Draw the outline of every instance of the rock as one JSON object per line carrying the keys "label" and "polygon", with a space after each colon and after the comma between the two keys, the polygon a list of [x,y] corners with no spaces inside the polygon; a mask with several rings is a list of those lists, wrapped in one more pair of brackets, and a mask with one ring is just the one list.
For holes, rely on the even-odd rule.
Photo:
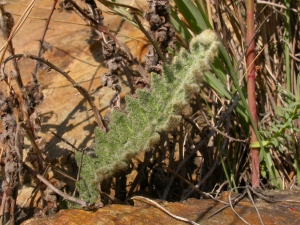
{"label": "rock", "polygon": [[[188,224],[174,218],[152,205],[140,201],[134,200],[135,206],[123,205],[110,205],[100,209],[95,212],[90,212],[77,209],[62,210],[52,217],[48,217],[39,219],[35,218],[24,222],[22,225],[57,225],[64,224],[73,225],[77,224],[94,225],[106,225],[110,224],[119,225],[131,224],[164,225]],[[177,216],[183,217],[202,225],[240,225],[245,224],[233,211],[230,206],[210,218],[207,217],[225,205],[212,200],[204,199],[200,200],[194,199],[189,199],[182,203],[174,202],[176,203],[163,202],[159,200],[155,201],[173,214]],[[278,202],[268,203],[260,198],[254,201],[265,225],[291,225],[300,223],[300,190],[292,191],[269,191],[264,194],[274,196],[273,200],[282,200]],[[249,199],[245,198],[234,207],[239,216],[245,220],[250,224],[261,224],[255,208]],[[290,203],[288,200],[294,200]]]}
{"label": "rock", "polygon": [[[17,205],[23,208],[34,208],[38,206],[38,202],[37,201],[41,198],[41,194],[40,191],[34,192],[34,187],[28,186],[23,186],[18,192]],[[31,197],[34,196],[34,198]]]}
{"label": "rock", "polygon": [[[45,139],[46,143],[45,152],[47,156],[47,161],[71,176],[76,176],[77,169],[74,157],[75,148],[81,150],[88,147],[92,144],[96,125],[93,112],[87,102],[68,80],[60,74],[46,69],[39,72],[38,77],[44,96],[44,100],[36,110],[40,112],[42,126],[39,135]],[[94,40],[93,32],[83,19],[73,11],[68,12],[59,10],[58,2],[52,17],[45,39],[52,47],[52,51],[45,53],[44,58],[71,76],[73,80],[86,89],[92,97],[96,106],[103,116],[110,110],[109,105],[115,91],[107,87],[102,87],[100,78],[108,69],[102,56],[101,47],[98,40]],[[26,21],[13,39],[13,43],[16,54],[27,53],[37,55],[40,39],[44,31],[46,19],[53,4],[53,0],[37,1]],[[121,41],[125,42],[138,59],[142,58],[140,51],[145,44],[142,33],[132,25],[124,21],[118,16],[114,16],[106,13],[108,9],[98,2],[99,9],[103,10],[104,22]],[[20,188],[17,200],[17,205],[36,207],[41,194],[35,195],[34,199],[29,199],[27,204],[23,205],[29,196],[35,181],[31,176],[27,176],[26,183]],[[5,6],[5,10],[13,14],[15,23],[19,20],[20,16],[25,10],[31,0],[8,1]],[[19,63],[21,76],[24,84],[31,80],[31,75],[35,67],[35,62],[29,59],[21,59]],[[67,184],[69,190],[74,189],[74,182],[58,174],[51,175],[57,177]],[[128,84],[124,75],[121,80],[122,92],[122,97],[129,92]],[[6,84],[0,81],[0,90],[6,93],[8,88]],[[144,7],[148,2],[144,2],[134,6]],[[0,47],[5,43],[0,33]],[[15,91],[20,92],[14,81],[12,81]],[[86,7],[83,1],[75,1],[81,6]],[[24,159],[26,156],[29,149],[24,149]],[[9,72],[12,67],[8,64],[6,68]],[[131,1],[127,0],[123,4],[131,4]],[[2,123],[0,123],[0,134],[2,131]],[[0,175],[4,179],[3,169]],[[27,139],[26,146],[31,145]],[[0,152],[3,146],[1,141]]]}
{"label": "rock", "polygon": [[[88,104],[73,86],[61,75],[53,71],[46,70],[39,73],[38,78],[43,89],[44,101],[38,108],[42,116],[42,127],[41,134],[46,140],[46,150],[49,154],[47,159],[65,171],[71,173],[73,169],[72,162],[65,161],[74,150],[72,146],[58,137],[60,137],[82,150],[90,145],[93,139],[93,133],[95,125],[93,114]],[[109,109],[109,102],[114,94],[113,90],[101,86],[100,78],[108,70],[101,55],[101,51],[99,43],[93,39],[92,31],[76,13],[55,10],[45,40],[52,45],[53,51],[45,54],[45,58],[63,70],[67,71],[72,78],[90,92],[96,105],[104,116]],[[42,218],[34,218],[24,222],[23,224],[38,225],[84,224],[88,225],[103,224],[173,224],[185,224],[184,222],[178,221],[156,207],[134,200],[135,206],[123,205],[110,205],[93,212],[76,209],[61,210],[54,216]],[[209,219],[208,216],[221,208],[223,204],[210,200],[202,200],[190,199],[182,203],[172,203],[156,201],[162,206],[174,214],[202,224],[220,224],[224,225],[235,224],[245,224],[229,207]],[[38,41],[41,37],[45,24],[45,19],[48,15],[53,2],[52,0],[37,1],[30,15],[18,33],[13,39],[14,47],[17,53],[29,52],[37,55],[38,47]],[[256,200],[257,207],[265,224],[300,224],[300,198],[299,191],[289,192],[270,192],[275,196],[291,200],[295,202],[282,202],[268,203],[260,199]],[[142,51],[147,43],[143,38],[143,34],[127,22],[123,23],[119,17],[104,13],[104,24],[114,31],[120,31],[117,36],[128,45],[134,55],[140,60],[143,56]],[[251,224],[261,224],[251,201],[245,199],[234,208],[239,215]],[[13,13],[16,22],[31,0],[19,0],[7,3],[6,10]],[[30,59],[22,59],[19,63],[24,84],[28,82],[35,65]],[[19,192],[17,206],[24,204],[34,188],[25,186]],[[123,0],[122,4],[130,4],[135,1],[136,6],[144,7],[147,3],[145,0],[141,1]],[[122,95],[128,91],[126,79],[122,76]],[[30,199],[28,203],[34,207],[38,204],[36,200],[42,195],[38,193],[36,199]],[[4,83],[0,81],[0,90],[6,92],[7,88]],[[0,45],[4,45],[4,40],[0,39]],[[80,0],[77,4],[84,4]],[[102,11],[107,9],[101,6]]]}

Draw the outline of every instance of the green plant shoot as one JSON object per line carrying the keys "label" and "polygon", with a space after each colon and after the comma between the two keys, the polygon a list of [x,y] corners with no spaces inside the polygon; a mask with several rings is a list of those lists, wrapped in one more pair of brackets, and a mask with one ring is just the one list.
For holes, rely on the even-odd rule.
{"label": "green plant shoot", "polygon": [[[128,162],[134,156],[143,151],[155,146],[160,140],[159,133],[172,130],[177,127],[181,120],[181,115],[182,109],[188,105],[189,101],[193,94],[199,92],[203,82],[202,81],[204,73],[210,69],[210,65],[218,51],[219,43],[217,36],[212,30],[206,30],[194,38],[190,43],[190,53],[183,48],[174,59],[172,65],[164,65],[162,76],[153,73],[151,91],[141,90],[137,91],[138,98],[128,97],[126,99],[127,106],[125,112],[114,111],[111,118],[110,126],[110,130],[107,134],[98,129],[95,130],[95,150],[96,158],[92,158],[86,155],[83,155],[81,178],[77,185],[81,198],[87,201],[94,202],[99,194],[97,187],[102,180],[113,175],[116,172],[127,168]],[[77,152],[76,158],[79,163],[83,154]]]}

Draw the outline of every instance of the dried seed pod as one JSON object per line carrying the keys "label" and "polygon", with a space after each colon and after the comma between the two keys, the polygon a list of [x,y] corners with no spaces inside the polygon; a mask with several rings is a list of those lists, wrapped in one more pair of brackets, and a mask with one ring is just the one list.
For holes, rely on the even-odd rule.
{"label": "dried seed pod", "polygon": [[0,28],[2,32],[4,39],[6,39],[7,40],[10,35],[11,32],[14,25],[14,19],[11,13],[8,12],[4,10],[4,5],[0,5]]}

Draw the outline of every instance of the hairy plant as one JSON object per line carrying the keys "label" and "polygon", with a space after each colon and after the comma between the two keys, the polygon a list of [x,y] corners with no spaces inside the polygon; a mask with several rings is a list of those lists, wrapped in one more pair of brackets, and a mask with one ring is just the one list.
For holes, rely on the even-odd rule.
{"label": "hairy plant", "polygon": [[193,96],[194,93],[199,92],[202,83],[203,73],[209,70],[210,66],[218,50],[219,43],[216,35],[212,30],[208,30],[195,37],[190,44],[190,53],[183,48],[174,59],[172,65],[164,65],[162,76],[152,73],[152,91],[142,90],[137,91],[137,98],[130,97],[126,97],[127,107],[125,112],[115,111],[113,112],[110,124],[110,132],[106,134],[97,128],[95,131],[96,142],[95,149],[96,158],[91,158],[86,155],[76,154],[77,161],[80,161],[82,156],[82,164],[81,179],[77,184],[81,198],[92,202],[96,200],[98,193],[98,184],[104,179],[111,176],[117,171],[126,169],[129,160],[140,152],[155,146],[160,140],[160,133],[171,130],[178,126],[181,120],[181,112],[188,104],[189,99]]}

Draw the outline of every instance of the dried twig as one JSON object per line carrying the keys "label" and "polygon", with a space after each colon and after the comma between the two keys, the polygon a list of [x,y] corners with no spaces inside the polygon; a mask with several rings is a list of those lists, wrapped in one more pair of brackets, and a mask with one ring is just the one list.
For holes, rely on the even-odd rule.
{"label": "dried twig", "polygon": [[141,14],[144,13],[141,10],[135,7],[128,5],[115,2],[111,2],[106,0],[98,0],[98,1],[107,6],[118,6],[123,7],[127,9],[129,9],[135,12],[137,12]]}
{"label": "dried twig", "polygon": [[207,124],[208,126],[209,124],[210,128],[214,130],[218,133],[222,135],[230,140],[238,142],[245,142],[249,141],[249,139],[245,139],[245,140],[238,139],[231,137],[225,133],[221,131],[215,127],[210,124],[204,112],[202,110],[201,112]]}
{"label": "dried twig", "polygon": [[107,130],[107,128],[101,115],[93,102],[89,94],[83,87],[78,84],[65,72],[51,63],[44,59],[33,55],[27,54],[28,55],[22,54],[16,54],[18,55],[13,55],[5,59],[1,66],[1,73],[5,75],[4,70],[5,64],[9,61],[13,59],[18,58],[26,57],[31,59],[36,60],[47,65],[47,66],[63,75],[68,81],[72,83],[73,87],[77,89],[82,96],[86,98],[86,99],[90,105],[94,113],[95,117],[95,118],[100,129],[102,129],[105,133]]}
{"label": "dried twig", "polygon": [[82,206],[83,207],[88,207],[89,205],[90,204],[84,201],[71,196],[63,192],[58,189],[41,175],[36,172],[29,167],[26,163],[23,163],[24,168],[32,174],[42,182],[46,185],[57,194],[61,196],[62,197],[67,200],[78,204]]}
{"label": "dried twig", "polygon": [[233,206],[237,204],[246,194],[246,192],[244,192],[240,197],[239,195],[238,201],[234,201],[234,205],[231,199],[231,194],[233,190],[232,188],[230,191],[229,197],[228,195],[229,204],[233,212],[245,223],[249,225],[251,225],[244,219],[235,211]]}
{"label": "dried twig", "polygon": [[[2,182],[2,188],[4,195],[1,203],[0,220],[0,224],[9,222],[11,224],[15,224],[15,215],[16,201],[18,193],[19,176],[18,172],[19,168],[19,160],[18,154],[15,148],[15,142],[16,140],[15,135],[15,131],[17,127],[16,120],[13,113],[12,100],[11,98],[7,98],[0,90],[0,113],[3,130],[0,137],[5,145],[5,155],[4,164],[5,178]],[[9,215],[7,216],[3,215]]]}
{"label": "dried twig", "polygon": [[257,0],[257,3],[260,4],[264,4],[280,8],[290,10],[297,13],[300,13],[300,10],[298,10],[293,8],[287,7],[283,5],[272,2],[260,0]]}
{"label": "dried twig", "polygon": [[256,211],[260,221],[262,225],[264,225],[264,223],[258,210],[256,206],[256,204],[255,204],[249,189],[249,188],[248,184],[246,187],[246,191],[248,195],[248,196],[250,199]]}
{"label": "dried twig", "polygon": [[135,197],[131,197],[131,199],[141,201],[146,203],[152,205],[161,210],[173,218],[177,220],[185,222],[191,224],[196,225],[200,225],[197,223],[182,217],[177,216],[173,214],[160,205],[154,201],[148,198],[147,198],[140,196],[133,196]]}
{"label": "dried twig", "polygon": [[153,38],[147,31],[143,26],[137,15],[134,13],[132,13],[134,19],[137,23],[142,32],[143,32],[154,47],[157,53],[164,63],[168,61],[166,59],[165,57],[161,51],[157,43],[158,42],[153,39]]}
{"label": "dried twig", "polygon": [[[14,23],[14,19],[11,13],[8,12],[4,10],[4,5],[0,4],[0,28],[2,32],[4,39],[8,41],[7,45],[8,50],[11,55],[14,55],[15,53],[13,45],[12,40],[9,41],[8,40],[13,28]],[[13,60],[14,72],[15,73],[14,76],[16,80],[17,84],[20,89],[23,87],[23,82],[20,75],[20,72],[18,64],[16,60]]]}
{"label": "dried twig", "polygon": [[204,192],[203,192],[198,188],[186,179],[177,173],[166,166],[162,165],[162,167],[175,176],[187,184],[188,184],[188,186],[198,193],[204,198],[209,198],[209,196]]}
{"label": "dried twig", "polygon": [[36,153],[39,157],[39,164],[41,168],[43,163],[47,166],[49,166],[54,170],[63,176],[67,178],[76,182],[77,180],[70,176],[64,173],[64,172],[52,165],[48,162],[47,162],[43,156],[41,151],[37,145],[32,134],[30,129],[26,127],[24,123],[22,122],[21,121],[20,125],[25,131],[32,145],[32,146]]}
{"label": "dried twig", "polygon": [[77,147],[65,139],[55,133],[56,132],[50,131],[51,135],[52,134],[63,142],[65,143],[74,149],[74,151],[70,151],[74,153],[76,151],[80,151]]}
{"label": "dried twig", "polygon": [[[45,27],[43,32],[42,37],[39,41],[39,48],[37,56],[40,57],[42,56],[43,50],[44,38],[45,40],[46,33],[48,29],[49,24],[52,16],[55,9],[56,3],[57,5],[58,0],[54,0],[53,3],[51,10],[48,17],[46,21]],[[39,64],[40,63],[36,62],[35,69],[32,75],[33,82],[37,83],[37,73],[39,68]]]}
{"label": "dried twig", "polygon": [[210,218],[217,214],[218,213],[231,206],[235,206],[239,201],[245,197],[246,193],[245,192],[236,198],[232,200],[231,199],[230,197],[230,202],[226,204],[226,205],[215,211],[215,212],[208,216],[208,218]]}
{"label": "dried twig", "polygon": [[138,69],[138,70],[146,83],[150,86],[150,82],[148,77],[147,76],[146,72],[139,62],[138,62],[136,58],[134,58],[129,49],[127,46],[112,34],[111,33],[108,28],[105,27],[92,18],[83,10],[72,0],[66,0],[70,3],[71,3],[74,8],[78,14],[82,17],[87,20],[90,25],[97,30],[104,33],[110,37],[113,41],[115,41],[126,54],[129,59],[137,65]]}
{"label": "dried twig", "polygon": [[32,0],[29,4],[27,8],[26,8],[24,12],[18,21],[14,26],[5,44],[1,47],[0,52],[3,50],[2,55],[0,57],[0,65],[3,62],[4,56],[9,44],[9,43],[12,39],[17,33],[21,27],[24,23],[31,11],[36,1],[37,0]]}
{"label": "dried twig", "polygon": [[[191,150],[190,154],[185,157],[179,164],[176,170],[176,173],[178,173],[183,167],[187,162],[193,154],[194,154],[209,141],[209,140],[216,132],[215,130],[211,130],[204,139],[199,142],[195,148]],[[217,122],[217,126],[216,127],[220,126],[224,119],[225,119],[230,115],[237,104],[239,99],[239,95],[237,94],[234,99],[233,103],[232,104],[222,118]],[[171,176],[169,182],[164,191],[162,198],[163,199],[165,200],[167,197],[168,193],[175,178],[175,176]],[[214,166],[216,166],[216,161]],[[207,175],[206,176],[208,179]]]}

